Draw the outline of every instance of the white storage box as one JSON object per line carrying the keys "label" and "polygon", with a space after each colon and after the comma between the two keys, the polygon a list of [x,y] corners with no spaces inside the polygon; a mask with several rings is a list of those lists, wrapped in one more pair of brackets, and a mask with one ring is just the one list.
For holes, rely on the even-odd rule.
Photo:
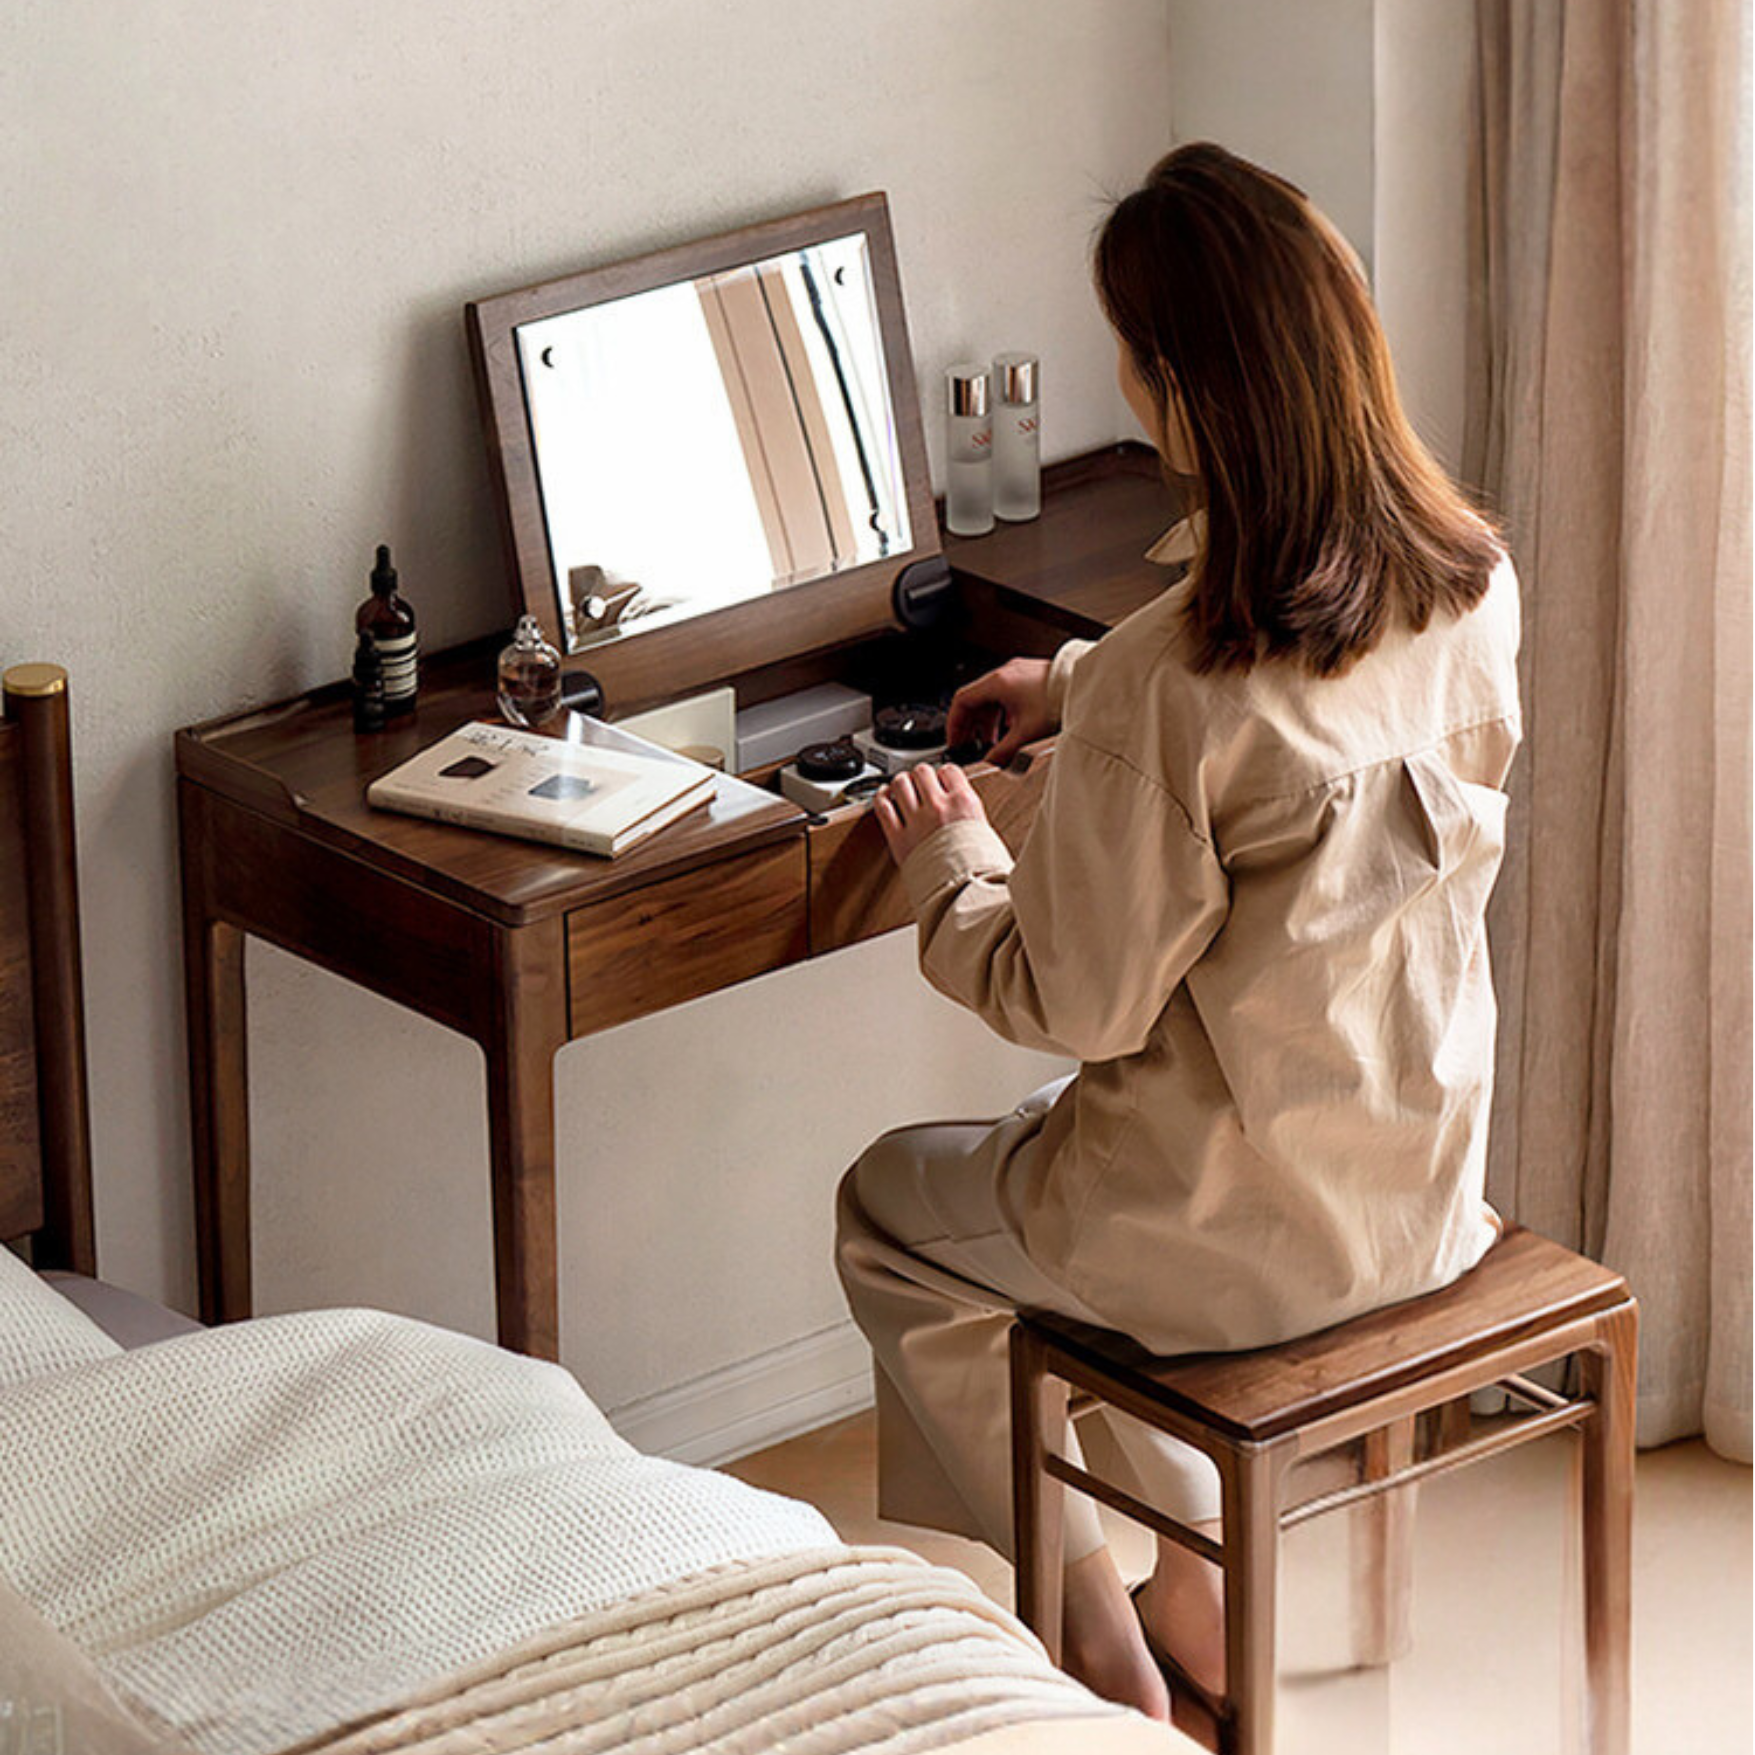
{"label": "white storage box", "polygon": [[806,745],[834,740],[869,726],[873,714],[870,696],[842,684],[828,683],[746,708],[736,715],[737,771],[742,772],[772,763],[789,761]]}

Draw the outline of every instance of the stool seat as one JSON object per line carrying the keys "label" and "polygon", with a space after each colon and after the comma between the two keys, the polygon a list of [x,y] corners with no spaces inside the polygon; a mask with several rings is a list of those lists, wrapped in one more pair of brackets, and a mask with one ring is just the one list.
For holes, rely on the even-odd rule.
{"label": "stool seat", "polygon": [[1106,1379],[1244,1441],[1263,1442],[1537,1333],[1623,1302],[1630,1296],[1624,1277],[1522,1227],[1511,1226],[1479,1264],[1452,1285],[1288,1342],[1249,1351],[1156,1357],[1128,1337],[1050,1313],[1024,1312],[1020,1320],[1056,1344],[1064,1355],[1102,1373]]}

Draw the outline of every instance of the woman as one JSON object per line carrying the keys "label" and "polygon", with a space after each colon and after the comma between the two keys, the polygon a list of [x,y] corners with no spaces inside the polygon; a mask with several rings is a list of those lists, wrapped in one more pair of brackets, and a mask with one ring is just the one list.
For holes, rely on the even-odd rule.
{"label": "woman", "polygon": [[[998,1123],[907,1129],[877,1141],[842,1183],[839,1254],[843,1282],[877,1359],[884,1511],[1010,1548],[1005,1337],[1015,1307],[1049,1308],[1129,1334],[1159,1353],[1272,1344],[1449,1283],[1486,1252],[1496,1224],[1482,1198],[1495,1017],[1483,918],[1503,846],[1503,781],[1518,741],[1516,583],[1493,532],[1426,453],[1400,411],[1383,337],[1356,259],[1295,187],[1208,144],[1168,155],[1106,220],[1095,251],[1096,288],[1118,339],[1122,393],[1199,508],[1153,554],[1190,557],[1188,574],[1094,645],[1072,641],[1050,663],[1016,660],[958,693],[949,736],[997,730],[996,759],[1058,726],[1061,735],[1037,819],[1015,865],[959,769],[917,769],[892,781],[875,808],[917,913],[924,974],[1012,1041],[1078,1058],[1080,1071]],[[1087,1500],[1069,1495],[1065,1601],[1067,1666],[1101,1692],[1165,1717],[1168,1692],[1152,1646],[1212,1685],[1223,1667],[1219,1588],[1214,1569],[1167,1542],[1135,1608],[1124,1592]],[[1119,1420],[1114,1437],[1149,1497],[1187,1522],[1214,1515],[1217,1483],[1195,1452]]]}

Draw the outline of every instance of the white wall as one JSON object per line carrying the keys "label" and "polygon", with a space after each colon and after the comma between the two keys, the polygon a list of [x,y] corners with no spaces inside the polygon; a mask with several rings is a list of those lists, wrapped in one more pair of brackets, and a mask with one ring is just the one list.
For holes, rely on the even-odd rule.
{"label": "white wall", "polygon": [[1369,264],[1373,253],[1373,0],[1167,0],[1170,44],[1170,112],[1174,144],[1210,139],[1291,179],[1329,216]]}
{"label": "white wall", "polygon": [[[877,186],[889,190],[922,383],[956,356],[1024,345],[1043,353],[1050,455],[1113,439],[1124,425],[1084,260],[1103,194],[1126,188],[1163,143],[1168,65],[1162,0],[908,0],[724,6],[709,0],[342,3],[15,0],[0,19],[0,168],[5,198],[0,506],[6,573],[0,659],[60,658],[74,676],[100,1252],[112,1278],[186,1305],[192,1280],[170,746],[172,729],[340,675],[374,543],[389,540],[433,646],[510,624],[460,321],[464,299]],[[829,1259],[831,1189],[849,1156],[886,1125],[1009,1105],[1051,1069],[1000,1045],[918,982],[904,935],[571,1047],[559,1060],[564,1356],[612,1408],[815,1335],[834,1337],[844,1314]],[[269,950],[250,955],[260,1308],[368,1300],[487,1334],[491,1305],[480,1065],[469,1044]]]}

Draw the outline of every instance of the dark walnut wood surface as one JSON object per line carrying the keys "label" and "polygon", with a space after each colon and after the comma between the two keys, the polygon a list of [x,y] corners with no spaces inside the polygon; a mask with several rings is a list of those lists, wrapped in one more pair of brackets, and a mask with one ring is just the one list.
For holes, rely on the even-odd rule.
{"label": "dark walnut wood surface", "polygon": [[803,832],[806,814],[785,798],[726,780],[708,803],[615,860],[599,859],[530,841],[456,827],[371,807],[364,792],[372,781],[471,719],[497,718],[489,679],[501,640],[443,652],[423,668],[422,698],[416,712],[381,733],[355,734],[346,687],[332,686],[263,711],[190,729],[177,736],[178,772],[285,825],[357,853],[385,870],[513,925],[620,893],[744,848]]}
{"label": "dark walnut wood surface", "polygon": [[1145,558],[1145,552],[1182,514],[1182,506],[1163,476],[1155,451],[1130,442],[1053,465],[1044,472],[1044,509],[1039,519],[1017,524],[997,523],[992,533],[976,538],[946,537],[943,553],[956,570],[1003,588],[1013,600],[1024,600],[1033,615],[1055,617],[1069,632],[1086,633],[1114,625],[1162,591],[1173,575]]}
{"label": "dark walnut wood surface", "polygon": [[1155,1358],[1131,1342],[1052,1315],[1031,1318],[1075,1358],[1087,1361],[1142,1394],[1181,1407],[1236,1437],[1260,1443],[1364,1399],[1511,1344],[1524,1335],[1620,1305],[1630,1296],[1622,1276],[1514,1225],[1475,1268],[1438,1293],[1410,1300],[1279,1346],[1247,1352]]}
{"label": "dark walnut wood surface", "polygon": [[72,761],[66,672],[55,664],[25,663],[8,668],[0,679],[0,1042],[0,1245],[29,1236],[32,1265],[96,1274]]}
{"label": "dark walnut wood surface", "polygon": [[[418,711],[381,733],[354,734],[346,685],[332,685],[261,710],[189,728],[176,738],[180,774],[280,824],[356,855],[382,871],[511,925],[613,898],[718,860],[803,834],[811,818],[787,799],[727,780],[708,805],[612,861],[375,809],[364,801],[369,783],[469,719],[495,717],[491,681],[499,637],[437,654],[425,662]],[[1163,589],[1167,574],[1142,557],[1178,511],[1151,452],[1140,446],[1119,446],[1053,467],[1045,475],[1044,513],[1030,524],[999,525],[989,537],[948,540],[945,553],[968,580],[967,596],[988,650],[1048,652],[1065,636],[1097,634]],[[838,892],[826,945],[869,935],[844,917],[850,898]],[[882,872],[851,883],[852,892],[881,885]],[[1002,775],[995,784],[996,800],[1015,791]],[[874,824],[856,838],[878,851]]]}
{"label": "dark walnut wood surface", "polygon": [[14,1238],[35,1230],[42,1222],[43,1208],[38,1151],[38,1095],[26,863],[30,851],[24,824],[18,729],[0,720],[0,1238]]}

